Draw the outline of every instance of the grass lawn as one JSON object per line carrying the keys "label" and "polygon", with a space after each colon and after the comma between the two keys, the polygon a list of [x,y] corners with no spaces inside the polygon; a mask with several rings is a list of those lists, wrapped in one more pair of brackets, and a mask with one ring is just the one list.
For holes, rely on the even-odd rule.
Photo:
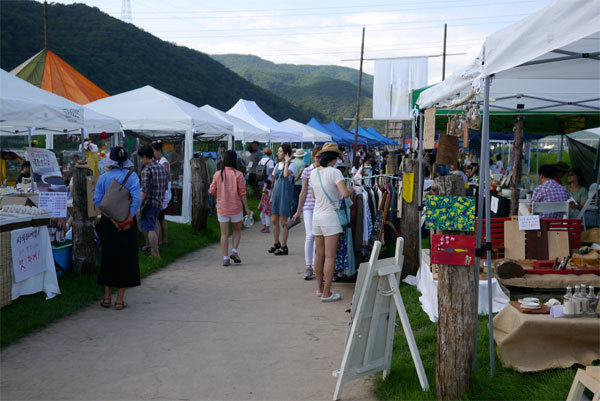
{"label": "grass lawn", "polygon": [[[4,347],[12,342],[46,326],[58,319],[69,315],[91,304],[98,302],[103,296],[103,287],[96,284],[96,275],[88,276],[81,276],[69,274],[58,278],[61,294],[50,300],[45,300],[45,294],[41,292],[36,294],[20,297],[2,309],[0,315],[0,347]],[[191,252],[218,241],[220,236],[219,227],[216,217],[209,217],[206,230],[196,232],[188,225],[168,222],[169,236],[169,244],[161,247],[161,259],[155,259],[144,253],[140,253],[139,261],[141,277],[143,278],[183,256]],[[258,201],[249,198],[249,205],[251,209],[256,210]]]}
{"label": "grass lawn", "polygon": [[[565,400],[576,372],[576,368],[566,369],[557,369],[534,373],[520,373],[512,369],[502,368],[496,354],[495,377],[489,377],[488,316],[479,316],[478,337],[477,370],[472,392],[463,396],[464,400]],[[431,390],[425,393],[421,390],[410,352],[399,321],[394,341],[394,349],[391,372],[386,381],[379,380],[376,389],[377,396],[383,400],[435,400],[436,324],[431,322],[422,310],[418,299],[420,294],[415,287],[403,283],[400,288],[407,311],[428,379]]]}

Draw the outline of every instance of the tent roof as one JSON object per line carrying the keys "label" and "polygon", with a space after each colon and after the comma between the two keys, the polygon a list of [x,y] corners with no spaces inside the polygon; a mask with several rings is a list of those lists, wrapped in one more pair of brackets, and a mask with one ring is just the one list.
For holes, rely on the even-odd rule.
{"label": "tent roof", "polygon": [[287,126],[292,129],[300,131],[302,134],[302,142],[332,142],[332,136],[317,129],[307,125],[301,123],[292,119],[288,119],[281,122],[282,124]]}
{"label": "tent roof", "polygon": [[62,97],[39,88],[5,71],[0,69],[0,130],[13,133],[18,132],[26,132],[30,126],[39,130],[56,131],[71,131],[85,128],[91,133],[106,131],[111,132],[121,132],[121,125],[118,120],[96,112]]}
{"label": "tent roof", "polygon": [[381,138],[383,138],[384,143],[388,144],[389,145],[398,145],[399,143],[398,141],[390,138],[388,138],[383,135],[377,131],[374,127],[370,126],[365,130]]}
{"label": "tent roof", "polygon": [[209,105],[205,105],[199,108],[207,112],[223,121],[233,125],[233,131],[235,140],[247,142],[257,141],[262,142],[269,142],[269,136],[268,131],[253,125],[232,115],[226,113]]}
{"label": "tent roof", "polygon": [[343,140],[346,138],[340,136],[334,132],[333,132],[327,128],[320,122],[314,118],[311,118],[311,119],[306,125],[326,134],[331,136],[333,142],[336,142],[340,144],[348,144]]}
{"label": "tent roof", "polygon": [[240,99],[227,113],[243,120],[255,126],[268,131],[270,136],[270,141],[275,142],[302,142],[302,135],[300,131],[292,129],[278,122],[268,115],[253,101]]}
{"label": "tent roof", "polygon": [[150,86],[143,87],[95,101],[86,106],[103,114],[112,116],[120,120],[124,129],[135,131],[162,131],[171,133],[176,132],[183,132],[190,130],[209,135],[220,136],[233,133],[233,125],[223,121],[204,111],[192,104],[154,88]]}
{"label": "tent roof", "polygon": [[79,104],[86,104],[92,101],[110,96],[107,93],[97,86],[76,70],[57,55],[48,49],[44,49],[11,71],[11,73],[43,89],[61,96]]}
{"label": "tent roof", "polygon": [[472,84],[477,89],[483,76],[493,76],[490,95],[490,114],[553,115],[573,113],[581,114],[592,114],[591,118],[585,117],[585,127],[577,124],[566,128],[565,132],[576,131],[590,126],[597,126],[600,113],[600,47],[600,9],[596,2],[584,0],[558,0],[553,4],[522,20],[489,36],[486,40],[478,57],[467,67],[453,74],[444,81],[422,92],[417,102],[421,108],[428,108],[456,97],[462,98],[470,92]]}

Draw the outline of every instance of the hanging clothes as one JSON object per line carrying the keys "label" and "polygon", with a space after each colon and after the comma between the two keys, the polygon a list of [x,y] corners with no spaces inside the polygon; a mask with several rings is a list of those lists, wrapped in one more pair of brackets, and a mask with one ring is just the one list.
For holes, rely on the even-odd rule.
{"label": "hanging clothes", "polygon": [[[349,277],[353,276],[356,272],[353,243],[352,238],[352,230],[351,226],[347,226],[340,235],[336,255],[336,259],[335,272]],[[348,216],[350,216],[350,208],[352,204],[352,199],[347,198],[340,200],[340,210],[345,210]]]}

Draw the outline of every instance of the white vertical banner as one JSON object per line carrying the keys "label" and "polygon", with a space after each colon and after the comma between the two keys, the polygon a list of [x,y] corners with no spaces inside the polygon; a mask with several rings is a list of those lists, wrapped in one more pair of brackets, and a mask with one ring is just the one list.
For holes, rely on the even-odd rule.
{"label": "white vertical banner", "polygon": [[428,57],[420,58],[384,59],[375,61],[373,99],[373,118],[384,120],[409,120],[411,107],[410,96],[410,92],[414,89],[424,88],[427,84],[428,76]]}

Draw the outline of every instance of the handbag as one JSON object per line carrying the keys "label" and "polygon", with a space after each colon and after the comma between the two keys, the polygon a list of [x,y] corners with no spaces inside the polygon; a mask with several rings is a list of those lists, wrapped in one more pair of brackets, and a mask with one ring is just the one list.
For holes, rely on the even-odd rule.
{"label": "handbag", "polygon": [[99,208],[103,214],[117,222],[122,222],[128,219],[132,199],[130,191],[124,186],[133,171],[129,171],[121,184],[117,180],[113,180],[104,195],[100,203]]}
{"label": "handbag", "polygon": [[319,169],[317,168],[317,174],[322,188],[324,193],[328,199],[329,201],[336,210],[340,224],[341,224],[342,228],[345,228],[350,225],[350,220],[345,210],[338,209],[340,208],[335,205],[335,203],[328,194],[325,189],[323,185]]}
{"label": "handbag", "polygon": [[301,223],[302,221],[300,217],[296,218],[298,219],[292,219],[288,220],[285,224],[285,226],[288,230],[297,225]]}

